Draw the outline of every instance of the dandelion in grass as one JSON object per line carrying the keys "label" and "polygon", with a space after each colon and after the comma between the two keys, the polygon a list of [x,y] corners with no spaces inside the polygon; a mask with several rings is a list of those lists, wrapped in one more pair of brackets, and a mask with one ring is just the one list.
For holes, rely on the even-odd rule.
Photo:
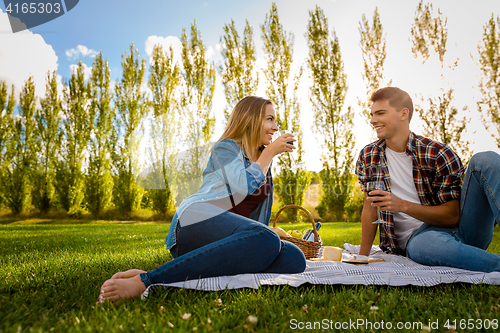
{"label": "dandelion in grass", "polygon": [[191,316],[191,314],[190,313],[186,313],[182,315],[181,318],[182,320],[186,320],[190,318]]}

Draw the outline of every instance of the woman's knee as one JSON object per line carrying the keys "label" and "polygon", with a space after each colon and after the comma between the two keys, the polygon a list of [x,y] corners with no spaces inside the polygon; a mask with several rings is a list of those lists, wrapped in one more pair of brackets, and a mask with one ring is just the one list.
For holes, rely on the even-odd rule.
{"label": "woman's knee", "polygon": [[278,255],[281,249],[281,241],[279,237],[274,230],[259,222],[252,222],[240,226],[233,232],[235,233],[245,231],[250,231],[257,237],[253,239],[255,242],[254,246],[257,250],[260,249],[265,250],[265,252],[272,256],[274,255]]}
{"label": "woman's knee", "polygon": [[306,267],[306,260],[303,252],[296,245],[286,241],[280,241],[280,251],[272,263],[264,270],[261,272],[268,273],[274,273],[291,274],[300,273],[304,271]]}
{"label": "woman's knee", "polygon": [[264,238],[263,241],[270,242],[268,243],[273,245],[273,248],[278,254],[281,250],[281,241],[279,235],[272,229],[264,225],[260,225],[262,226],[258,226],[259,231],[260,231]]}
{"label": "woman's knee", "polygon": [[289,273],[299,273],[303,272],[306,268],[306,260],[305,256],[303,252],[299,247],[294,244],[287,242],[286,242],[285,246],[287,247],[290,253],[289,255],[290,257],[290,268],[291,272]]}

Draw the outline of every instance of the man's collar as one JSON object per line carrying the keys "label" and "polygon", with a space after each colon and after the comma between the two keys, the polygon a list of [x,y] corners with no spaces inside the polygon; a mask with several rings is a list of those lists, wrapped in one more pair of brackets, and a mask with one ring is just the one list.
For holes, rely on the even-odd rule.
{"label": "man's collar", "polygon": [[[405,151],[407,155],[413,155],[415,151],[416,144],[416,140],[415,135],[411,130],[410,133],[408,141],[406,146]],[[386,145],[385,139],[380,139],[374,143],[379,148],[385,151]]]}
{"label": "man's collar", "polygon": [[416,149],[416,141],[415,134],[411,131],[410,130],[410,135],[407,143],[405,151],[407,155],[412,155],[415,153]]}
{"label": "man's collar", "polygon": [[375,142],[375,144],[376,146],[383,150],[385,150],[386,144],[385,139],[380,139]]}

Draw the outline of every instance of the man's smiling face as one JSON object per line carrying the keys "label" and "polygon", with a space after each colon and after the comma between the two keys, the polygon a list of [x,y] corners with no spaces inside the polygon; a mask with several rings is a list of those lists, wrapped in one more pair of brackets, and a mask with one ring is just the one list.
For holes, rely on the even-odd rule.
{"label": "man's smiling face", "polygon": [[405,112],[401,112],[408,109],[397,110],[389,104],[389,101],[385,100],[378,100],[372,104],[371,109],[371,119],[370,123],[376,131],[378,139],[384,139],[389,140],[395,137],[401,128],[402,120],[406,118],[405,116]]}

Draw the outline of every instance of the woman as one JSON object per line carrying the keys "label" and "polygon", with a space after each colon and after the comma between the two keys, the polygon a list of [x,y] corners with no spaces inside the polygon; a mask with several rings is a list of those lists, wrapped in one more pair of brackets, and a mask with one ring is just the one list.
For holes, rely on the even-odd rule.
{"label": "woman", "polygon": [[264,272],[273,273],[299,273],[304,271],[306,264],[305,256],[299,248],[293,244],[279,239],[278,235],[268,226],[270,219],[273,195],[273,186],[270,166],[273,158],[284,152],[292,152],[295,148],[291,142],[296,140],[292,134],[285,134],[272,142],[273,135],[278,129],[276,125],[276,115],[272,101],[257,97],[251,96],[242,99],[234,108],[225,131],[213,148],[206,168],[203,173],[203,182],[198,192],[184,200],[179,206],[174,216],[165,242],[174,259],[150,272],[135,269],[115,274],[102,285],[98,302],[115,301],[120,299],[140,296],[149,285],[159,283],[170,283],[194,279],[217,276]]}

